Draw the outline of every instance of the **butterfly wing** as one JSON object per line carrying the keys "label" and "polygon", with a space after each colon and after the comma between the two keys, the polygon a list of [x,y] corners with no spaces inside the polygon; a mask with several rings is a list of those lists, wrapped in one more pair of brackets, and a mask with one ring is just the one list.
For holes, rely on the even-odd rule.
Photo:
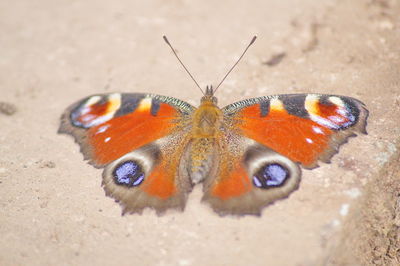
{"label": "butterfly wing", "polygon": [[[180,161],[184,150],[187,132],[190,130],[190,116],[194,109],[191,105],[174,98],[149,94],[126,94],[115,93],[111,94],[95,95],[86,98],[70,106],[62,115],[59,133],[71,134],[80,145],[82,153],[87,160],[96,167],[101,168],[105,167],[103,174],[103,185],[107,195],[111,196],[121,203],[124,212],[141,212],[144,207],[152,207],[159,213],[169,208],[176,208],[183,209],[186,201],[186,194],[190,191],[192,186],[189,178],[180,167]],[[164,159],[168,156],[168,160]]]}
{"label": "butterfly wing", "polygon": [[292,94],[255,98],[242,101],[226,106],[223,110],[225,116],[224,133],[220,140],[220,162],[215,175],[209,177],[205,183],[205,194],[203,200],[209,203],[219,214],[259,214],[262,208],[276,200],[286,197],[297,188],[301,177],[300,165],[306,168],[313,168],[318,166],[318,160],[328,163],[330,159],[338,150],[340,145],[356,133],[366,133],[365,129],[368,112],[364,105],[354,98],[331,95],[301,94]]}
{"label": "butterfly wing", "polygon": [[239,135],[230,134],[229,138],[220,140],[220,146],[230,146],[229,150],[220,147],[218,164],[214,165],[217,169],[204,180],[204,195],[202,200],[211,206],[215,211],[221,215],[231,214],[236,215],[242,215],[247,214],[260,215],[262,208],[276,200],[286,197],[299,186],[301,174],[299,166],[291,160],[256,142]]}
{"label": "butterfly wing", "polygon": [[239,129],[239,133],[264,145],[296,162],[301,163],[303,167],[310,168],[318,166],[317,161],[329,162],[330,158],[338,151],[340,145],[346,141],[348,137],[355,136],[357,132],[366,134],[366,124],[368,112],[363,103],[353,98],[349,97],[330,95],[304,94],[290,94],[256,98],[235,103],[223,108],[227,118]]}

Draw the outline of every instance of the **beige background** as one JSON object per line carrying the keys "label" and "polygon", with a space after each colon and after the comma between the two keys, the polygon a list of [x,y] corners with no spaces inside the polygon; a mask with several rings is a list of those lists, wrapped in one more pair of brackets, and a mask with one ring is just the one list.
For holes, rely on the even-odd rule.
{"label": "beige background", "polygon": [[[399,230],[400,222],[398,194],[400,190],[398,166],[399,152],[396,143],[400,134],[400,2],[395,0],[354,0],[210,1],[170,0],[131,1],[23,0],[10,2],[1,0],[0,8],[0,103],[0,168],[0,265],[300,265],[396,265],[400,259]],[[184,61],[202,86],[218,83],[255,33],[259,39],[217,93],[221,106],[246,98],[272,94],[311,92],[347,95],[363,100],[370,110],[368,135],[351,139],[334,158],[332,163],[311,171],[304,170],[300,189],[288,198],[265,209],[261,217],[220,217],[200,202],[201,186],[197,187],[190,196],[185,213],[170,212],[160,218],[149,209],[141,215],[121,216],[121,207],[105,195],[101,186],[101,171],[85,163],[77,145],[70,137],[56,134],[61,113],[70,104],[90,94],[118,91],[129,92],[150,92],[176,97],[197,106],[201,94],[184,72],[161,37],[167,35]],[[286,55],[272,67],[265,63],[281,52]],[[18,109],[13,115],[11,105]]]}

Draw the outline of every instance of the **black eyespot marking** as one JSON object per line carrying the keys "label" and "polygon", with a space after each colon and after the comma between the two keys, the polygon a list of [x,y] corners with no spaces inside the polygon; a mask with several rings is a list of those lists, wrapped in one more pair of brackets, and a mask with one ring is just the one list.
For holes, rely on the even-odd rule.
{"label": "black eyespot marking", "polygon": [[298,96],[296,95],[295,97],[291,96],[285,96],[281,98],[282,101],[286,110],[289,114],[304,118],[308,118],[309,116],[308,112],[305,108],[305,104],[304,106],[305,100],[307,95],[302,95]]}
{"label": "black eyespot marking", "polygon": [[336,113],[330,114],[327,118],[330,122],[334,124],[334,129],[339,130],[343,130],[353,126],[358,122],[360,111],[355,102],[352,98],[344,97],[340,97],[336,96],[344,103],[344,107],[338,106],[333,102],[332,102],[328,96],[323,96],[320,100],[319,104],[325,108],[334,109]]}
{"label": "black eyespot marking", "polygon": [[134,111],[138,106],[141,99],[136,96],[138,95],[123,94],[121,98],[121,105],[120,107],[115,114],[115,117],[119,117],[120,116],[125,115]]}
{"label": "black eyespot marking", "polygon": [[158,100],[154,98],[152,100],[151,109],[150,111],[151,115],[156,116],[160,108],[160,103],[162,103]]}
{"label": "black eyespot marking", "polygon": [[290,177],[290,173],[288,169],[280,164],[276,163],[272,163],[264,166],[253,176],[253,183],[256,187],[260,188],[265,189],[276,187],[279,187],[285,184],[285,183]]}
{"label": "black eyespot marking", "polygon": [[133,161],[126,161],[121,163],[116,166],[113,172],[114,182],[119,185],[123,185],[129,187],[137,186],[141,184],[144,180],[145,176],[141,167],[137,162]]}
{"label": "black eyespot marking", "polygon": [[93,97],[89,97],[79,102],[75,108],[71,111],[70,116],[70,120],[73,125],[77,127],[85,128],[89,128],[93,126],[94,120],[103,114],[104,110],[104,107],[107,106],[107,99],[103,96],[100,100],[93,104],[89,106],[86,106],[86,103]]}
{"label": "black eyespot marking", "polygon": [[268,115],[270,108],[270,103],[269,101],[265,101],[260,103],[261,117],[264,117]]}
{"label": "black eyespot marking", "polygon": [[331,98],[331,95],[321,95],[318,101],[319,101],[319,103],[323,105],[329,106],[336,105],[332,103],[329,99],[330,96]]}

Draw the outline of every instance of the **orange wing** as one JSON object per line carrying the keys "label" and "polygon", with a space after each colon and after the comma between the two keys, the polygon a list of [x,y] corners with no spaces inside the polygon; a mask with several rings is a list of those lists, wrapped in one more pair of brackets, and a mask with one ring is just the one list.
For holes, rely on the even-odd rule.
{"label": "orange wing", "polygon": [[[168,208],[184,208],[187,193],[192,188],[188,176],[183,173],[179,173],[179,162],[185,147],[186,133],[190,130],[189,117],[194,108],[188,104],[174,98],[156,95],[138,94],[124,94],[114,93],[112,94],[96,95],[88,97],[69,107],[62,116],[59,132],[72,135],[79,144],[84,155],[95,167],[106,167],[103,173],[103,183],[106,193],[112,196],[123,205],[124,212],[139,212],[146,207],[152,207],[160,213]],[[168,160],[162,159],[168,156]]]}
{"label": "orange wing", "polygon": [[96,95],[88,97],[74,104],[67,109],[62,116],[59,133],[71,134],[80,145],[86,159],[96,166],[101,167],[114,160],[131,151],[165,136],[171,133],[184,123],[186,117],[193,111],[193,107],[186,103],[173,98],[155,95],[137,94],[123,94],[115,93],[104,95]]}
{"label": "orange wing", "polygon": [[350,136],[355,136],[354,132],[366,133],[365,129],[368,112],[363,104],[354,98],[330,95],[300,94],[256,98],[236,103],[223,108],[230,120],[229,122],[239,129],[239,133],[256,141],[296,162],[301,163],[304,167],[311,168],[316,166],[319,159],[326,162],[338,151],[340,145]]}

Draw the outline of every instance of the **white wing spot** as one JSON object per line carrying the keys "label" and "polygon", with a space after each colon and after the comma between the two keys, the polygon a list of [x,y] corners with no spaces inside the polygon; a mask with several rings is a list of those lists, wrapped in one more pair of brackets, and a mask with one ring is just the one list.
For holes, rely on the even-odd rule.
{"label": "white wing spot", "polygon": [[144,112],[150,110],[152,105],[152,99],[150,98],[143,98],[140,103],[138,107],[137,108],[138,111]]}
{"label": "white wing spot", "polygon": [[109,125],[103,125],[105,126],[101,126],[97,131],[95,134],[97,134],[105,132],[109,127]]}
{"label": "white wing spot", "polygon": [[107,142],[112,138],[108,137],[106,138],[105,138],[104,142],[106,143]]}
{"label": "white wing spot", "polygon": [[345,105],[343,101],[338,97],[334,96],[330,96],[332,97],[329,97],[329,101],[337,105],[337,106],[344,107]]}
{"label": "white wing spot", "polygon": [[106,113],[108,114],[112,114],[112,115],[120,108],[121,104],[121,95],[118,93],[113,93],[108,96],[108,101],[109,105],[107,108]]}
{"label": "white wing spot", "polygon": [[96,117],[93,115],[86,115],[81,118],[84,122],[89,122],[89,121],[94,119]]}
{"label": "white wing spot", "polygon": [[337,124],[340,123],[341,123],[345,122],[344,118],[339,116],[330,116],[327,118]]}
{"label": "white wing spot", "polygon": [[323,118],[319,116],[314,115],[310,115],[311,119],[315,122],[321,125],[328,127],[332,129],[339,129],[339,126],[331,121],[327,119]]}
{"label": "white wing spot", "polygon": [[339,108],[337,111],[337,113],[341,115],[346,117],[348,115],[346,110],[342,108]]}
{"label": "white wing spot", "polygon": [[275,111],[282,111],[284,110],[284,106],[282,101],[277,98],[272,98],[270,102],[270,108]]}
{"label": "white wing spot", "polygon": [[319,96],[312,94],[311,94],[307,96],[305,100],[305,108],[309,113],[311,115],[318,115],[318,111],[317,104],[319,100]]}
{"label": "white wing spot", "polygon": [[313,143],[313,140],[309,139],[311,138],[306,138],[306,141],[311,144]]}
{"label": "white wing spot", "polygon": [[95,96],[94,96],[88,99],[86,103],[85,102],[85,106],[90,106],[95,104],[101,100],[101,97],[97,95]]}
{"label": "white wing spot", "polygon": [[323,132],[320,127],[314,126],[313,125],[312,129],[315,133],[319,134],[323,134]]}

